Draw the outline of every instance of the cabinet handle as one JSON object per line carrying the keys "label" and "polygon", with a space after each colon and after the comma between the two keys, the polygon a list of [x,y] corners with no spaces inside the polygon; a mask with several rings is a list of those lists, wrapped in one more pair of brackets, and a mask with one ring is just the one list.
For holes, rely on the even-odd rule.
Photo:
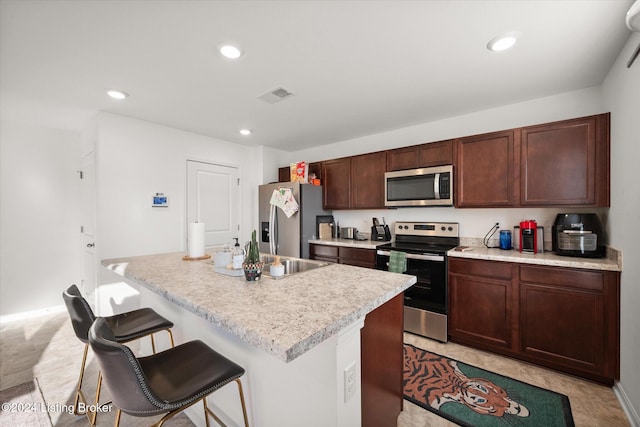
{"label": "cabinet handle", "polygon": [[95,243],[89,243],[85,246],[88,248],[91,248],[95,246]]}

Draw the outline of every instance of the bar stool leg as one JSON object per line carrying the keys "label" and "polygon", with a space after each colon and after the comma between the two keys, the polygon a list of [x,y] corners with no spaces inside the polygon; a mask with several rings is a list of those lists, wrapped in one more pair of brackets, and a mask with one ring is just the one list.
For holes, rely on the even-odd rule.
{"label": "bar stool leg", "polygon": [[[166,329],[167,333],[169,334],[171,346],[172,348],[176,346],[175,345],[173,335],[171,329]],[[151,341],[153,354],[155,354],[157,353],[155,343],[154,334],[150,334]]]}
{"label": "bar stool leg", "polygon": [[166,329],[166,330],[169,335],[172,349],[174,347],[175,347],[173,335],[171,329]]}
{"label": "bar stool leg", "polygon": [[243,414],[244,419],[245,427],[249,427],[248,417],[246,409],[245,401],[241,382],[239,378],[238,377],[235,381],[237,382],[240,398]]}
{"label": "bar stool leg", "polygon": [[81,389],[82,385],[85,368],[89,345],[85,344],[83,357],[80,370],[79,377],[76,389],[75,397],[74,402],[74,409],[73,411],[74,415],[82,415],[85,413],[80,413],[78,410],[79,403],[81,398],[85,404]]}
{"label": "bar stool leg", "polygon": [[94,410],[90,419],[90,423],[91,427],[95,427],[96,425],[97,416],[99,408],[99,399],[101,391],[102,376],[100,371],[98,377],[97,385],[96,389]]}
{"label": "bar stool leg", "polygon": [[[206,397],[202,399],[204,408],[204,415],[205,419],[206,427],[210,427],[209,417],[208,415],[209,413],[213,414],[208,408],[207,404]],[[215,420],[219,422],[221,421],[218,421],[217,417],[213,416],[217,419]]]}
{"label": "bar stool leg", "polygon": [[119,409],[117,409],[114,425],[114,427],[119,427],[120,420],[121,414],[121,410]]}

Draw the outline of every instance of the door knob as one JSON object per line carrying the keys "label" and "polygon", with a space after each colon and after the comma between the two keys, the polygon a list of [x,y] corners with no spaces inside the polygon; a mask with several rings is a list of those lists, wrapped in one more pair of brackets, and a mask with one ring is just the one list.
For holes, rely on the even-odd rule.
{"label": "door knob", "polygon": [[89,248],[96,246],[95,245],[95,243],[89,243],[85,246]]}

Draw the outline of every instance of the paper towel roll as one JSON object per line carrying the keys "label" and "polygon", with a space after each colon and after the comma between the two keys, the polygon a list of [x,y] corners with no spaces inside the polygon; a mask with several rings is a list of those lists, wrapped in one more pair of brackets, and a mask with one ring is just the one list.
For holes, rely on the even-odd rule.
{"label": "paper towel roll", "polygon": [[205,255],[205,223],[199,222],[189,223],[188,245],[189,243],[189,257],[193,258],[197,258],[201,257]]}

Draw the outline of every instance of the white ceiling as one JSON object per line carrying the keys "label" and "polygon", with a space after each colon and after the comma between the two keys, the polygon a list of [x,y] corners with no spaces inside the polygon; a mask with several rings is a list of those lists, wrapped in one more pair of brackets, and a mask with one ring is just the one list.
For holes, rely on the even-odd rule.
{"label": "white ceiling", "polygon": [[[2,119],[77,131],[99,109],[247,145],[264,145],[292,151],[563,92],[600,85],[630,34],[623,18],[634,0],[466,1],[185,1],[174,0],[102,1],[0,0],[0,111]],[[519,31],[522,35],[514,49],[506,52],[489,52],[485,46],[492,37],[508,31]],[[217,55],[216,46],[223,41],[239,42],[246,54],[235,63]],[[296,94],[283,102],[270,105],[256,98],[281,86]],[[132,95],[120,103],[105,96],[105,88],[119,88]],[[239,128],[253,129],[250,137],[238,135]]]}

